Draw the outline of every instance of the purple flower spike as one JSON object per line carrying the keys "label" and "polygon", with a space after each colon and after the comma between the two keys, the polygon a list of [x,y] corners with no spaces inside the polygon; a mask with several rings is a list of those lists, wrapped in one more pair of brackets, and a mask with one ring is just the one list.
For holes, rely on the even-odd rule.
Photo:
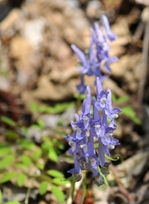
{"label": "purple flower spike", "polygon": [[112,32],[110,28],[110,26],[107,18],[104,14],[102,17],[102,18],[104,26],[105,31],[107,36],[110,41],[114,41],[116,39],[117,35],[113,33]]}
{"label": "purple flower spike", "polygon": [[97,97],[99,97],[102,90],[103,90],[101,82],[99,78],[97,76],[96,81],[96,91]]}
{"label": "purple flower spike", "polygon": [[[107,41],[107,37],[111,41],[115,40],[116,35],[111,32],[110,26],[108,20],[106,16],[102,16],[103,23],[106,36],[101,32],[100,27],[97,22],[93,25],[95,29],[91,29],[92,36],[90,42],[89,54],[85,55],[79,48],[74,45],[71,46],[73,50],[79,58],[82,66],[78,69],[81,73],[81,81],[77,88],[80,93],[84,93],[86,89],[86,98],[83,102],[82,109],[80,115],[75,114],[76,122],[71,122],[72,130],[73,128],[74,133],[65,137],[70,146],[68,153],[74,156],[74,168],[69,171],[69,173],[72,173],[78,182],[81,178],[81,171],[86,170],[91,171],[95,183],[99,186],[103,184],[104,180],[99,172],[103,172],[101,173],[107,176],[109,163],[107,163],[105,155],[110,155],[110,149],[114,149],[116,145],[119,145],[119,141],[113,138],[113,133],[116,128],[115,120],[120,112],[121,112],[119,108],[112,108],[111,90],[104,91],[102,85],[101,80],[103,80],[108,76],[102,72],[100,68],[102,62],[104,68],[107,73],[111,71],[110,64],[118,60],[116,57],[109,57],[109,51],[110,47]],[[96,78],[96,99],[95,97],[92,103],[90,88],[85,85],[84,80],[84,75],[92,76],[93,74]],[[94,141],[98,141],[98,152],[95,148]],[[93,109],[93,116],[91,113]]]}
{"label": "purple flower spike", "polygon": [[96,33],[97,39],[99,43],[104,43],[105,41],[104,37],[97,22],[94,24],[94,25]]}
{"label": "purple flower spike", "polygon": [[73,174],[75,178],[76,182],[80,181],[82,177],[81,173],[80,164],[78,158],[78,157],[75,153],[74,158],[74,162],[75,166],[72,170],[71,168],[69,171],[66,172]]}
{"label": "purple flower spike", "polygon": [[112,106],[112,95],[110,90],[108,90],[107,103],[107,105],[105,111],[106,114],[111,121],[111,123],[112,121],[114,125],[114,119],[118,118],[118,115],[121,111],[119,107],[118,109],[118,107],[113,109]]}
{"label": "purple flower spike", "polygon": [[90,114],[91,102],[91,96],[90,89],[88,86],[86,89],[86,96],[84,109],[84,113],[85,115]]}
{"label": "purple flower spike", "polygon": [[80,94],[83,94],[84,93],[86,89],[86,85],[84,83],[84,76],[85,75],[81,74],[81,81],[79,85],[77,85],[77,89]]}
{"label": "purple flower spike", "polygon": [[75,45],[71,45],[71,47],[75,53],[76,53],[80,60],[82,65],[83,66],[79,69],[82,74],[87,74],[89,70],[89,65],[86,58],[85,54],[76,46]]}
{"label": "purple flower spike", "polygon": [[[84,79],[84,75],[99,77],[101,81],[105,80],[108,76],[107,74],[111,71],[110,64],[115,62],[117,61],[117,57],[110,57],[108,51],[109,53],[110,48],[109,41],[108,43],[107,38],[111,41],[115,40],[116,39],[116,35],[112,33],[107,17],[103,15],[102,18],[103,26],[104,24],[105,36],[103,33],[100,28],[99,24],[96,21],[94,24],[94,30],[93,28],[89,29],[91,30],[91,35],[89,51],[88,55],[85,55],[77,46],[73,45],[70,46],[77,55],[80,60],[81,64],[81,67],[79,67],[79,71],[83,76],[81,76],[81,82],[77,87],[79,93],[84,93],[86,87],[84,83]],[[104,69],[107,73],[102,73],[101,68],[101,62],[103,65]],[[83,82],[82,80],[83,77]]]}
{"label": "purple flower spike", "polygon": [[[103,177],[98,172],[102,172],[102,174],[107,175],[109,171],[108,170],[109,163],[107,163],[105,155],[110,156],[110,149],[114,149],[116,145],[119,145],[119,141],[113,137],[113,133],[116,128],[114,119],[119,115],[120,109],[118,108],[112,108],[111,90],[104,91],[101,83],[99,77],[96,80],[96,89],[97,97],[93,99],[92,103],[90,89],[88,86],[86,89],[86,99],[84,99],[80,116],[76,113],[75,116],[76,122],[71,121],[72,128],[74,133],[65,137],[70,146],[68,153],[74,156],[74,168],[69,171],[69,173],[72,173],[77,181],[81,179],[81,171],[86,170],[91,171],[95,182],[97,186],[103,185],[104,181]],[[97,142],[98,146],[97,151],[95,148],[95,138]],[[91,114],[91,110],[93,110],[93,115]],[[99,170],[100,167],[100,171]]]}
{"label": "purple flower spike", "polygon": [[100,186],[104,184],[104,179],[101,175],[94,178],[94,183],[98,186]]}

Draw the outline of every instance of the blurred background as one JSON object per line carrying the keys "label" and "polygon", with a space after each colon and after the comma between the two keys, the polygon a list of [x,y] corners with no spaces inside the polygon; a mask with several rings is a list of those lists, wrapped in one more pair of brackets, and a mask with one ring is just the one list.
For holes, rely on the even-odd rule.
{"label": "blurred background", "polygon": [[[83,204],[149,204],[149,82],[148,78],[149,74],[149,0],[43,0],[0,0],[0,126],[0,203],[9,203],[16,204],[20,203],[31,204],[68,203],[80,204],[83,194],[81,183],[76,187],[75,198],[72,203],[70,196],[71,186],[69,182],[61,182],[60,178],[68,177],[67,171],[73,166],[72,158],[67,155],[68,146],[63,136],[71,133],[70,121],[74,119],[78,98],[76,86],[79,82],[80,75],[77,68],[79,60],[70,48],[71,44],[75,44],[83,51],[88,50],[91,36],[90,27],[93,27],[95,21],[100,22],[101,15],[106,15],[110,23],[112,32],[117,34],[117,39],[111,43],[110,56],[116,56],[120,59],[111,65],[112,72],[103,85],[105,89],[110,88],[113,94],[113,107],[119,107],[123,110],[117,122],[117,129],[114,136],[120,140],[121,145],[112,150],[111,155],[115,158],[119,156],[119,160],[111,162],[110,173],[107,177],[109,185],[98,188],[92,184],[91,176],[87,174],[87,187]],[[85,76],[86,85],[90,85],[93,96],[95,94],[94,83],[94,78]]]}

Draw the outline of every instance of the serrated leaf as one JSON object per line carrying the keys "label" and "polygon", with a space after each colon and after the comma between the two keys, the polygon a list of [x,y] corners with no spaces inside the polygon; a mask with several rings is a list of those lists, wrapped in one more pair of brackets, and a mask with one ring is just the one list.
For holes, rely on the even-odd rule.
{"label": "serrated leaf", "polygon": [[15,157],[13,156],[15,155],[9,155],[5,156],[2,160],[1,158],[0,165],[0,169],[6,168],[7,166],[14,162]]}
{"label": "serrated leaf", "polygon": [[52,169],[47,171],[48,175],[52,176],[53,177],[60,178],[64,178],[64,175],[60,172],[56,170]]}
{"label": "serrated leaf", "polygon": [[4,174],[2,178],[1,177],[0,182],[1,184],[9,181],[16,176],[16,172],[10,172],[5,174]]}
{"label": "serrated leaf", "polygon": [[54,178],[53,180],[52,178],[52,183],[53,183],[60,186],[63,185],[65,185],[71,182],[67,179],[67,180],[63,178]]}
{"label": "serrated leaf", "polygon": [[39,187],[39,191],[40,195],[42,195],[46,193],[48,188],[48,184],[50,184],[46,181],[45,181],[41,182],[41,183]]}
{"label": "serrated leaf", "polygon": [[16,126],[16,122],[9,118],[4,116],[0,116],[2,117],[0,118],[3,123],[4,121],[4,123],[13,127]]}
{"label": "serrated leaf", "polygon": [[31,160],[29,156],[23,155],[22,157],[21,155],[21,160],[24,165],[28,167],[30,167],[31,163]]}
{"label": "serrated leaf", "polygon": [[4,203],[6,204],[20,204],[20,202],[16,201],[10,201],[8,202]]}
{"label": "serrated leaf", "polygon": [[50,150],[48,154],[48,158],[55,162],[58,162],[58,156],[54,149],[50,149]]}
{"label": "serrated leaf", "polygon": [[51,190],[53,195],[55,195],[55,196],[60,203],[63,203],[65,201],[65,197],[63,191],[58,188],[57,186],[53,185],[52,184],[52,189]]}
{"label": "serrated leaf", "polygon": [[24,184],[26,177],[26,175],[22,173],[20,173],[17,178],[17,182],[18,186],[22,187]]}

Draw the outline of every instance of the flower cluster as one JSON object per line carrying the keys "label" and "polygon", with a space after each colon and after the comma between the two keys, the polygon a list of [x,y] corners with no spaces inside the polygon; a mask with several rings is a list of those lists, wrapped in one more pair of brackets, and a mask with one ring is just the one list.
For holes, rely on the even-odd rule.
{"label": "flower cluster", "polygon": [[104,70],[108,73],[111,72],[110,65],[112,63],[116,61],[117,61],[117,57],[110,57],[108,52],[109,52],[110,47],[108,43],[108,40],[113,41],[116,39],[116,35],[111,32],[109,24],[107,17],[103,15],[102,18],[103,25],[105,33],[105,35],[102,33],[100,28],[97,22],[94,24],[94,28],[96,29],[91,28],[91,34],[92,32],[90,43],[89,53],[88,57],[76,46],[75,45],[71,45],[72,48],[79,58],[82,66],[79,69],[80,74],[81,72],[81,82],[77,87],[79,93],[84,93],[86,89],[86,85],[84,83],[84,75],[88,75],[90,76],[94,75],[102,80],[106,78],[108,76],[103,74],[102,75],[101,68],[102,63],[103,65]]}
{"label": "flower cluster", "polygon": [[[83,102],[82,109],[80,115],[75,114],[76,121],[71,121],[71,125],[74,133],[65,137],[70,146],[72,147],[68,150],[69,154],[74,156],[74,168],[68,171],[70,173],[74,175],[78,182],[81,178],[81,170],[87,170],[91,171],[94,179],[95,183],[99,186],[104,183],[104,180],[100,173],[101,170],[102,174],[108,174],[108,167],[109,163],[106,162],[105,155],[110,155],[109,150],[114,148],[115,146],[119,144],[118,140],[113,138],[113,132],[116,128],[115,120],[120,112],[120,108],[112,108],[111,92],[110,90],[104,91],[101,83],[99,78],[96,78],[96,97],[92,100],[89,86],[86,89],[86,98]],[[96,141],[98,145],[98,150],[94,149],[94,145]],[[93,108],[93,114],[91,114],[92,106]]]}

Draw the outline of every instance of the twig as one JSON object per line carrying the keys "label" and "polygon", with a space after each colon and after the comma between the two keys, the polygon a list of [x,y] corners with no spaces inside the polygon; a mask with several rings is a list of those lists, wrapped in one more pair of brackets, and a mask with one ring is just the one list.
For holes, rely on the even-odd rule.
{"label": "twig", "polygon": [[125,189],[121,182],[119,177],[118,174],[117,169],[112,165],[110,166],[112,170],[118,185],[120,192],[127,198],[129,202],[134,202],[135,201],[133,196],[126,190],[128,189]]}
{"label": "twig", "polygon": [[[141,105],[142,103],[144,91],[144,88],[146,80],[146,79],[148,72],[148,57],[149,41],[149,22],[148,18],[145,22],[144,20],[145,24],[145,33],[143,41],[143,46],[142,61],[142,74],[139,85],[138,92],[138,100],[140,103]],[[145,13],[146,11],[147,10],[142,11]]]}
{"label": "twig", "polygon": [[27,204],[29,203],[29,199],[31,191],[31,187],[29,187],[27,191],[26,197],[24,203]]}

